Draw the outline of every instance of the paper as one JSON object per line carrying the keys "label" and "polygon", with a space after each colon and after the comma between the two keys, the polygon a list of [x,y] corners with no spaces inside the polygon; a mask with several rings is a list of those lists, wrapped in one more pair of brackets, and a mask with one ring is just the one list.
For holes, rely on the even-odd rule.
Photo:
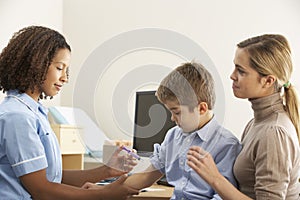
{"label": "paper", "polygon": [[139,191],[142,192],[150,192],[161,191],[165,191],[165,189],[159,188],[154,188],[148,187],[150,188],[145,188]]}

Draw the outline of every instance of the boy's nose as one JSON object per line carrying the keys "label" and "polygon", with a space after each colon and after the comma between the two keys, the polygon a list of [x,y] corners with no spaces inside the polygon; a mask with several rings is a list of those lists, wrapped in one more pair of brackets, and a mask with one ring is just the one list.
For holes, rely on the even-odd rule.
{"label": "boy's nose", "polygon": [[174,122],[176,121],[175,117],[173,116],[175,115],[171,115],[171,121]]}

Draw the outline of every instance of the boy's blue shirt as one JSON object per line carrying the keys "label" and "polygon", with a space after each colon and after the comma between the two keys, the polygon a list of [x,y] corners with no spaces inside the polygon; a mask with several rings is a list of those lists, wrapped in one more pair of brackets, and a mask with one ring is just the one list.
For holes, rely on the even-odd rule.
{"label": "boy's blue shirt", "polygon": [[151,159],[152,165],[166,175],[168,183],[175,186],[173,195],[171,199],[221,199],[209,185],[192,169],[187,164],[187,153],[190,146],[200,146],[211,154],[221,174],[225,177],[235,186],[237,186],[237,184],[233,174],[233,166],[236,158],[241,150],[242,146],[238,139],[230,132],[218,124],[214,116],[206,125],[199,130],[188,134],[182,132],[182,129],[177,126],[173,127],[168,131],[162,145],[154,144],[154,153]]}
{"label": "boy's blue shirt", "polygon": [[60,150],[56,137],[51,128],[47,116],[47,109],[24,93],[20,94],[16,91],[9,91],[7,96],[0,105],[0,182],[1,188],[0,193],[0,197],[4,199],[31,199],[30,195],[21,184],[19,177],[29,173],[37,171],[42,169],[46,169],[47,179],[52,182],[56,182],[60,183],[62,178],[62,164]]}

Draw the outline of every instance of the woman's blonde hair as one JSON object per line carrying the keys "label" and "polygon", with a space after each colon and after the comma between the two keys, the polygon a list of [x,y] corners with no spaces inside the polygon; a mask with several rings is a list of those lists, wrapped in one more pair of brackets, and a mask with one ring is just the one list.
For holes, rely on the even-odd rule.
{"label": "woman's blonde hair", "polygon": [[243,41],[236,45],[238,46],[236,47],[245,49],[248,53],[250,58],[250,66],[263,76],[268,75],[274,75],[277,79],[275,83],[275,90],[279,92],[284,87],[284,92],[283,97],[285,101],[285,108],[290,118],[296,129],[298,135],[298,139],[300,143],[300,132],[299,101],[295,88],[291,85],[290,80],[293,69],[293,66],[291,56],[291,50],[289,44],[287,40],[284,36],[277,34],[266,34],[254,37]]}

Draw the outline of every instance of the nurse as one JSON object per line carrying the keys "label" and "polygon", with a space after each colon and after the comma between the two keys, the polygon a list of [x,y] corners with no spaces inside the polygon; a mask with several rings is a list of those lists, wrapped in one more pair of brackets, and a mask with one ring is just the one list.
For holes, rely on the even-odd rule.
{"label": "nurse", "polygon": [[[0,55],[0,89],[7,94],[0,106],[0,182],[1,188],[0,193],[1,199],[116,199],[126,199],[130,196],[139,192],[123,184],[126,179],[126,173],[131,170],[136,163],[134,159],[128,158],[126,166],[119,164],[117,153],[111,161],[112,167],[104,166],[89,170],[62,170],[61,154],[57,140],[51,128],[47,118],[47,109],[40,103],[41,99],[55,96],[68,81],[70,63],[71,49],[63,36],[56,31],[46,27],[38,26],[30,26],[22,29],[13,35],[7,46],[3,50]],[[104,178],[121,176],[118,180],[108,186],[104,186],[97,190],[87,190],[80,187],[86,182],[98,182]]]}

